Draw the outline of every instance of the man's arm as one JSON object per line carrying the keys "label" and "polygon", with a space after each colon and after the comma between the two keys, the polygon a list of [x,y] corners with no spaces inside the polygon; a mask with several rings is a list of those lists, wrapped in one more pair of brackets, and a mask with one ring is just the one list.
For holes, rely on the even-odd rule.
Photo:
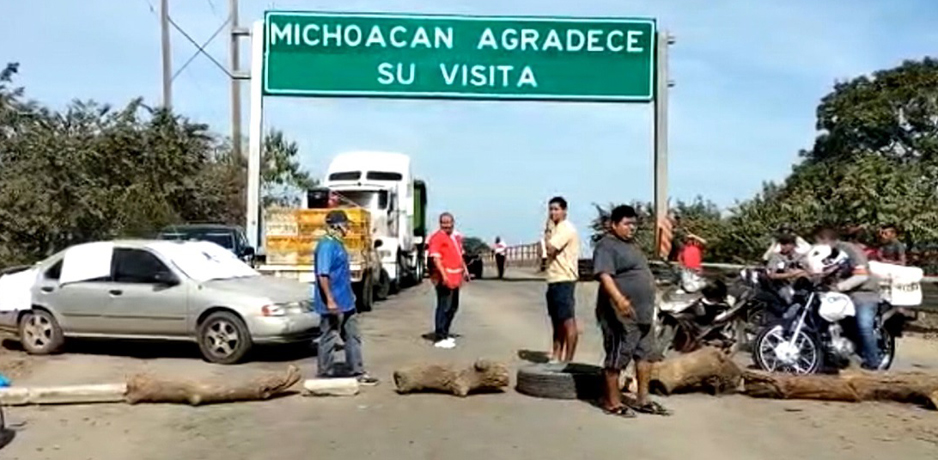
{"label": "man's arm", "polygon": [[906,248],[904,244],[900,243],[899,243],[897,248],[898,252],[898,264],[903,265],[903,266],[907,265],[907,261]]}
{"label": "man's arm", "polygon": [[320,291],[325,299],[328,310],[333,311],[337,311],[338,307],[334,299],[331,289],[330,279],[328,275],[318,275],[317,280]]}
{"label": "man's arm", "polygon": [[593,259],[594,271],[600,283],[600,287],[609,297],[613,306],[619,315],[626,317],[631,317],[634,313],[629,300],[617,287],[612,275],[616,270],[613,254],[610,248],[601,241],[594,251]]}
{"label": "man's arm", "polygon": [[545,241],[545,245],[548,258],[553,258],[571,241],[573,232],[568,222],[565,221],[560,224],[556,225],[550,239]]}
{"label": "man's arm", "polygon": [[325,301],[328,310],[333,311],[337,311],[338,307],[332,292],[330,276],[333,259],[332,253],[329,249],[329,243],[323,241],[317,246],[314,257],[315,271],[316,274],[317,288]]}

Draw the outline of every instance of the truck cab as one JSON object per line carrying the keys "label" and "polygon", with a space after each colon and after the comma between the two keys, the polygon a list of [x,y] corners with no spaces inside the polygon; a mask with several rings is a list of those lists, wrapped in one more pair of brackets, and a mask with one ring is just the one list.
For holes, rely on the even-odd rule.
{"label": "truck cab", "polygon": [[373,238],[378,244],[378,254],[383,270],[382,276],[387,276],[392,292],[409,283],[419,282],[423,275],[422,251],[423,235],[418,235],[423,226],[415,215],[423,216],[423,209],[418,209],[420,196],[425,201],[425,190],[415,192],[415,182],[412,174],[410,157],[404,154],[387,152],[360,151],[338,154],[329,165],[323,185],[338,196],[340,204],[344,202],[366,208],[372,214],[371,229]]}

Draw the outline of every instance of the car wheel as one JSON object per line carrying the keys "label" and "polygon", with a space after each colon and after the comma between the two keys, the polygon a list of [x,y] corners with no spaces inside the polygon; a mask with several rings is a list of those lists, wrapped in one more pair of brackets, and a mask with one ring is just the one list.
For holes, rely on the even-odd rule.
{"label": "car wheel", "polygon": [[36,309],[26,313],[21,319],[19,326],[20,339],[24,349],[31,354],[42,355],[54,353],[59,350],[64,342],[64,337],[63,332],[54,316],[48,311]]}
{"label": "car wheel", "polygon": [[210,315],[200,326],[198,339],[200,350],[207,361],[220,364],[235,364],[245,356],[252,346],[252,341],[248,330],[242,319],[233,313],[225,311],[220,311]]}

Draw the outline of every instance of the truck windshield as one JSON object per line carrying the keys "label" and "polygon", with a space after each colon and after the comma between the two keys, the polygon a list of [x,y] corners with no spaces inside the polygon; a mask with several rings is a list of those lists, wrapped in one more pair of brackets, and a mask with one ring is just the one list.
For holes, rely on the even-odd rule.
{"label": "truck windshield", "polygon": [[367,209],[378,209],[383,210],[387,208],[388,204],[388,192],[381,190],[348,190],[336,192],[341,198],[345,205],[349,201],[357,205]]}

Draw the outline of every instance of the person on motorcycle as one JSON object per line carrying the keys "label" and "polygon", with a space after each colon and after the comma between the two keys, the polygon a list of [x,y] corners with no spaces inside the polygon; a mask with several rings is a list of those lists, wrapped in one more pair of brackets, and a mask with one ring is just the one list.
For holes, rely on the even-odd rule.
{"label": "person on motorcycle", "polygon": [[[811,245],[793,231],[792,227],[788,225],[784,225],[779,228],[777,235],[792,235],[795,239],[795,247],[794,252],[799,255],[802,256],[808,253],[811,249]],[[763,255],[763,260],[767,262],[773,254],[777,254],[781,251],[781,246],[777,241],[772,243],[772,244]]]}
{"label": "person on motorcycle", "polygon": [[801,262],[804,256],[797,251],[797,236],[789,233],[779,235],[776,240],[779,251],[771,254],[766,264],[768,278],[778,281],[787,281],[806,275],[806,271],[802,269]]}
{"label": "person on motorcycle", "polygon": [[862,249],[854,244],[840,240],[836,231],[828,227],[821,227],[816,234],[816,243],[823,245],[827,245],[845,254],[847,258],[846,264],[831,267],[831,273],[826,270],[824,275],[831,274],[836,282],[830,287],[835,290],[849,295],[855,306],[857,326],[860,334],[861,344],[861,355],[864,369],[878,369],[881,359],[874,329],[876,315],[880,300],[879,287],[879,281],[870,274],[867,256]]}

